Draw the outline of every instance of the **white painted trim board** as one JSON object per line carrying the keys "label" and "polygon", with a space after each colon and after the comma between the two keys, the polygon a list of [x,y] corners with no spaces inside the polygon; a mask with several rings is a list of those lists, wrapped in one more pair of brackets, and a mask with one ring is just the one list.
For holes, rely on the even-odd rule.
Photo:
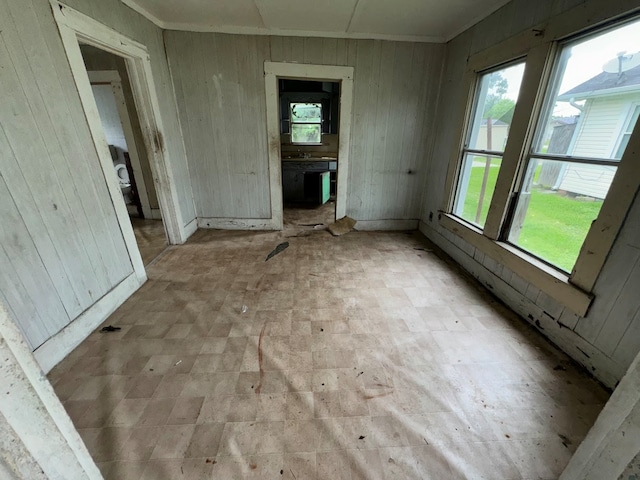
{"label": "white painted trim board", "polygon": [[[0,404],[0,416],[5,418],[46,478],[82,478],[99,480],[103,478],[98,468],[47,378],[39,367],[30,349],[15,322],[10,316],[4,304],[0,301],[0,350],[3,360],[3,367],[0,371],[0,382],[3,386],[3,400]],[[0,468],[0,477],[5,469]],[[21,459],[28,462],[32,459]]]}
{"label": "white painted trim board", "polygon": [[281,156],[278,78],[289,78],[302,80],[333,81],[340,81],[340,108],[337,183],[336,208],[335,217],[339,219],[347,215],[347,202],[349,171],[349,157],[351,141],[351,129],[353,105],[353,89],[354,67],[349,67],[289,63],[264,61],[268,151],[271,204],[271,229],[279,230],[283,228],[283,201],[282,197]]}
{"label": "white painted trim board", "polygon": [[43,371],[47,373],[70,353],[94,330],[138,289],[146,280],[146,276],[140,277],[134,273],[129,276],[59,332],[34,351],[34,355]]}

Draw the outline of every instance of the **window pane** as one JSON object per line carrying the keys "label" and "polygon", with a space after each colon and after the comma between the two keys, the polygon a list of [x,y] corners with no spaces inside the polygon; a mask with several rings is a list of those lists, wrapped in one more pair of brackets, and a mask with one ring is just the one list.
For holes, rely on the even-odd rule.
{"label": "window pane", "polygon": [[504,151],[524,71],[524,63],[519,63],[481,76],[478,87],[476,107],[472,119],[468,142],[468,149],[499,151]]}
{"label": "window pane", "polygon": [[291,121],[299,123],[321,123],[321,103],[291,103]]}
{"label": "window pane", "polygon": [[636,109],[640,101],[640,55],[637,51],[640,40],[640,22],[637,21],[587,39],[568,44],[563,48],[552,80],[543,122],[539,125],[533,152],[608,159],[620,158],[628,139],[624,136],[632,131],[638,117]]}
{"label": "window pane", "polygon": [[466,154],[462,166],[456,201],[455,214],[467,221],[482,227],[484,226],[494,190],[502,158],[497,156],[480,156],[476,154]]}
{"label": "window pane", "polygon": [[291,143],[321,143],[321,128],[320,124],[291,124]]}
{"label": "window pane", "polygon": [[613,165],[600,165],[531,159],[524,184],[530,186],[520,194],[509,237],[510,242],[557,267],[567,272],[572,270],[592,221],[597,217],[617,167]]}

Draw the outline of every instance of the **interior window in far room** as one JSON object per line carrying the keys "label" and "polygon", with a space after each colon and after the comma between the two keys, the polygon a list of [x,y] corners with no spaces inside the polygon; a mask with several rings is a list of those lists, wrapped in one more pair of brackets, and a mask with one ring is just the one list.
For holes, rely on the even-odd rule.
{"label": "interior window in far room", "polygon": [[291,125],[291,144],[317,144],[321,143],[322,127],[322,107],[321,103],[290,103]]}

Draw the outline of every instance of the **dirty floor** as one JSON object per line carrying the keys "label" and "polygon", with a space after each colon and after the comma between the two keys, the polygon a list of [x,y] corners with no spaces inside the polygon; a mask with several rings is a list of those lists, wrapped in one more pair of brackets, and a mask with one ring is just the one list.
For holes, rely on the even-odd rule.
{"label": "dirty floor", "polygon": [[167,243],[166,236],[163,224],[161,220],[154,220],[142,219],[131,217],[131,222],[135,233],[136,241],[142,257],[143,263],[146,266],[161,254],[167,247]]}
{"label": "dirty floor", "polygon": [[104,323],[120,327],[121,331],[92,334],[48,376],[106,479],[321,479],[556,479],[585,435],[609,395],[527,325],[436,254],[420,234],[352,232],[336,239],[324,230],[288,239],[290,246],[265,263],[266,256],[290,233],[200,231],[187,244],[169,250],[148,268],[149,281]]}
{"label": "dirty floor", "polygon": [[318,205],[307,206],[303,205],[293,206],[286,206],[283,210],[283,221],[285,228],[298,227],[301,229],[312,229],[316,226],[321,225],[327,225],[335,221],[335,201],[331,200],[324,204],[317,206]]}

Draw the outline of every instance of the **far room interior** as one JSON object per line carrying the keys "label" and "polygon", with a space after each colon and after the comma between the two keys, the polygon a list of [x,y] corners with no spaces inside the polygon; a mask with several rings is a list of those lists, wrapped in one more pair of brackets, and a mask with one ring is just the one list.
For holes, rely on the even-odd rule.
{"label": "far room interior", "polygon": [[0,386],[0,478],[176,479],[239,478],[328,479],[465,478],[591,480],[640,478],[640,161],[640,7],[623,0],[462,0],[458,3],[362,0],[302,2],[247,0],[175,2],[168,0],[0,0]]}
{"label": "far room interior", "polygon": [[302,80],[279,79],[278,84],[279,88],[282,162],[282,179],[284,214],[284,223],[304,227],[322,227],[335,222],[335,206],[337,190],[339,129],[339,83]]}
{"label": "far room interior", "polygon": [[167,240],[147,149],[142,133],[125,59],[85,43],[80,47],[107,143],[122,194],[144,264],[149,264],[167,248]]}

